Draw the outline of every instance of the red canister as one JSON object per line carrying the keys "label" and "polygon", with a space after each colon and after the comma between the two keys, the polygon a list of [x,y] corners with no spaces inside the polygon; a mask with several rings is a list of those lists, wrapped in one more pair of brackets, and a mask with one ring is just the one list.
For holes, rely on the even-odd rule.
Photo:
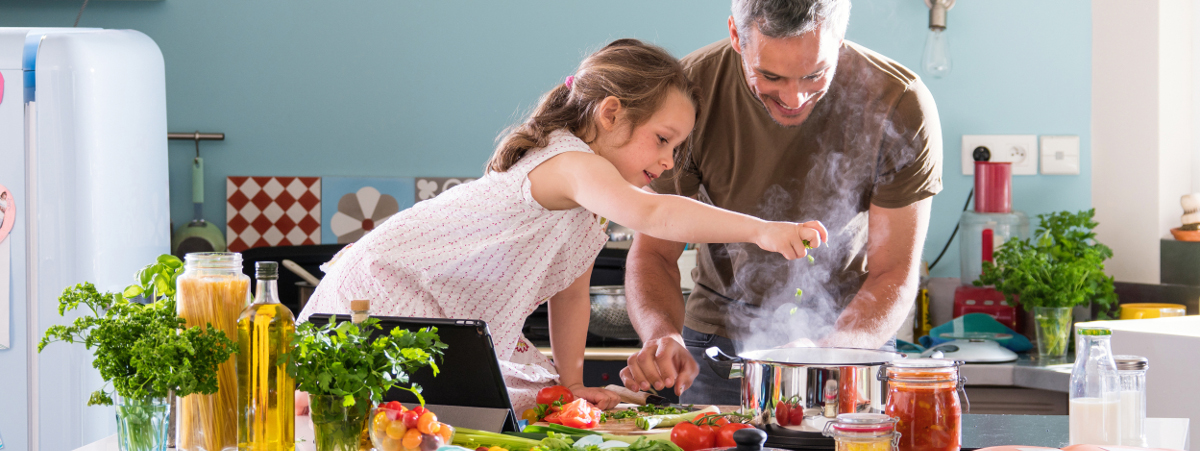
{"label": "red canister", "polygon": [[981,213],[1008,213],[1012,212],[1011,189],[1011,163],[1005,162],[997,162],[975,161],[975,211]]}

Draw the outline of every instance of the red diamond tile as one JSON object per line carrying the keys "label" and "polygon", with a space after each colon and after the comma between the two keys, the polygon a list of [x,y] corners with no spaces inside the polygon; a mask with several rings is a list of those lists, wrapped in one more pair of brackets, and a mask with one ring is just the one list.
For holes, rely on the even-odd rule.
{"label": "red diamond tile", "polygon": [[261,187],[265,186],[271,179],[276,177],[249,177],[251,178],[255,181],[258,186]]}
{"label": "red diamond tile", "polygon": [[251,224],[252,227],[261,234],[264,233],[271,227],[272,223],[265,215],[259,215]]}
{"label": "red diamond tile", "polygon": [[228,179],[235,187],[239,187],[250,177],[242,176],[229,176]]}
{"label": "red diamond tile", "polygon": [[227,227],[234,233],[240,233],[245,230],[251,224],[241,215],[237,213],[234,217],[227,221]]}
{"label": "red diamond tile", "polygon": [[306,215],[297,225],[301,230],[307,234],[311,234],[315,231],[320,230],[320,223],[313,219],[311,215]]}
{"label": "red diamond tile", "polygon": [[312,211],[316,207],[320,205],[320,199],[318,198],[310,192],[307,192],[299,198],[298,201],[305,210]]}
{"label": "red diamond tile", "polygon": [[264,191],[258,191],[260,192],[251,199],[251,203],[257,207],[261,211],[265,210],[274,200]]}
{"label": "red diamond tile", "polygon": [[251,247],[250,245],[251,248],[266,247],[271,247],[269,243],[264,239],[260,237]]}
{"label": "red diamond tile", "polygon": [[[277,229],[286,236],[296,225],[286,214],[277,220],[274,224]],[[286,237],[283,241],[287,241]]]}
{"label": "red diamond tile", "polygon": [[303,245],[310,245],[317,244],[311,238],[307,238],[301,243],[299,244]]}
{"label": "red diamond tile", "polygon": [[315,184],[320,181],[320,177],[299,177],[298,179],[306,186],[311,188]]}
{"label": "red diamond tile", "polygon": [[228,204],[234,207],[235,211],[240,211],[250,200],[241,190],[237,190],[231,195],[227,199]]}
{"label": "red diamond tile", "polygon": [[279,196],[275,198],[275,202],[286,212],[296,201],[285,189]]}
{"label": "red diamond tile", "polygon": [[228,244],[226,248],[230,251],[235,252],[239,252],[248,249],[248,246],[240,238],[236,238]]}

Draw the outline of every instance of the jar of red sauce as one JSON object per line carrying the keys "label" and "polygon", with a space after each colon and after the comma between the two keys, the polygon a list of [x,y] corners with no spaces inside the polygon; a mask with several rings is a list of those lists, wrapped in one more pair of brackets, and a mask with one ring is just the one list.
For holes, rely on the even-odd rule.
{"label": "jar of red sauce", "polygon": [[[942,359],[903,359],[884,365],[879,378],[886,381],[888,386],[884,413],[897,419],[895,430],[900,434],[898,451],[956,451],[960,449],[962,411],[959,394],[965,380],[959,376],[959,362]],[[964,391],[963,400],[967,399]]]}

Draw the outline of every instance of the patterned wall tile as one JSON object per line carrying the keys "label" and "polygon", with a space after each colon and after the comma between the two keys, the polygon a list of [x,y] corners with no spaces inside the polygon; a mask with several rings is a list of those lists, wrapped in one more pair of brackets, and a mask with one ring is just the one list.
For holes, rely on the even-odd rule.
{"label": "patterned wall tile", "polygon": [[412,206],[414,202],[414,178],[370,178],[348,177],[324,177],[322,181],[323,185],[323,226],[321,230],[321,242],[325,244],[352,243],[396,213]]}
{"label": "patterned wall tile", "polygon": [[321,217],[321,177],[306,177],[232,176],[227,178],[227,220],[226,235],[229,251],[237,252],[256,247],[314,244],[320,243]]}
{"label": "patterned wall tile", "polygon": [[475,177],[458,177],[454,178],[448,177],[417,177],[415,183],[415,203],[432,198],[444,191],[455,186],[475,180]]}

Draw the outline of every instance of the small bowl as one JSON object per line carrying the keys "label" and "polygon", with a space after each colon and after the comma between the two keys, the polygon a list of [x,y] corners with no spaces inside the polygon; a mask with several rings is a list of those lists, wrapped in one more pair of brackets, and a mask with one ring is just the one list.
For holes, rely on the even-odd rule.
{"label": "small bowl", "polygon": [[441,428],[445,428],[447,432],[434,435],[422,434],[420,444],[416,447],[411,448],[403,446],[403,433],[398,434],[402,438],[394,438],[389,435],[388,426],[395,422],[401,423],[400,429],[407,433],[407,428],[403,427],[401,419],[392,420],[382,405],[372,410],[368,423],[368,432],[372,444],[377,451],[433,451],[444,445],[448,445],[452,442],[455,430],[452,426],[444,423],[439,423]]}
{"label": "small bowl", "polygon": [[1183,230],[1180,228],[1171,228],[1170,231],[1174,238],[1179,241],[1200,242],[1200,230],[1190,231],[1192,230]]}
{"label": "small bowl", "polygon": [[1129,303],[1120,305],[1120,310],[1119,319],[1138,319],[1185,316],[1186,306],[1179,304],[1155,303]]}

